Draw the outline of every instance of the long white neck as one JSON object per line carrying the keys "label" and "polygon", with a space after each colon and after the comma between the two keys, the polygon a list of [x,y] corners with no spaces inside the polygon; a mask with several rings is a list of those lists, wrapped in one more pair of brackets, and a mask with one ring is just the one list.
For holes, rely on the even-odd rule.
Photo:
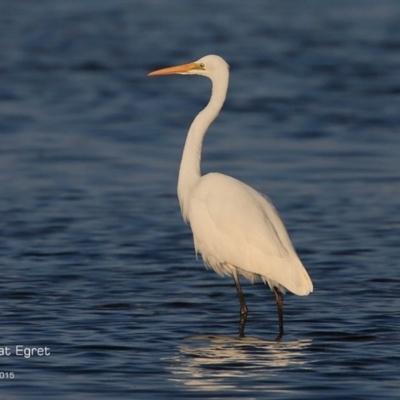
{"label": "long white neck", "polygon": [[219,74],[215,79],[211,78],[212,82],[212,92],[210,100],[206,107],[196,116],[190,127],[186,140],[180,166],[178,184],[178,194],[182,215],[185,221],[190,221],[188,206],[191,192],[198,182],[201,176],[201,171],[200,167],[201,159],[201,154],[203,139],[209,127],[218,115],[222,107],[225,100],[228,87],[229,75],[229,71],[227,67],[223,74]]}

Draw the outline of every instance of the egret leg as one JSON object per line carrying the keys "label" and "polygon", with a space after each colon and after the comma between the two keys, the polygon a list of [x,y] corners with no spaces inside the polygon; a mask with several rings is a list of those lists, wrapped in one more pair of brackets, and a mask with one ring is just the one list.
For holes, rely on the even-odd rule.
{"label": "egret leg", "polygon": [[277,341],[280,341],[284,333],[283,326],[283,296],[281,292],[280,292],[274,287],[273,289],[278,310],[279,324],[279,333],[277,337],[276,338]]}
{"label": "egret leg", "polygon": [[244,337],[244,330],[248,312],[248,310],[242,290],[238,276],[236,269],[232,274],[234,279],[237,292],[240,304],[240,316],[239,333],[239,337]]}

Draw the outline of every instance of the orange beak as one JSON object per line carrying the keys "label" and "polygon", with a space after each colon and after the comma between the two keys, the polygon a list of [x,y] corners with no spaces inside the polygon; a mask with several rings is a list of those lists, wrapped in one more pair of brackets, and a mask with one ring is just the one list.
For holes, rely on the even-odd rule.
{"label": "orange beak", "polygon": [[147,74],[147,76],[157,76],[161,75],[178,74],[187,74],[189,71],[197,69],[204,69],[199,64],[195,63],[187,63],[189,64],[185,64],[177,66],[170,67],[153,71]]}

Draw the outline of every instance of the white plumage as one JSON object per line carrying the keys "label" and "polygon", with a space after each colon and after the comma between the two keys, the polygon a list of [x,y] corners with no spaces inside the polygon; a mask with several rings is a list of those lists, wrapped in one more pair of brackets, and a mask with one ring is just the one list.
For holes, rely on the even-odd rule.
{"label": "white plumage", "polygon": [[243,275],[252,282],[259,277],[268,284],[275,294],[278,307],[279,323],[279,340],[283,334],[283,307],[282,294],[287,290],[301,296],[307,295],[314,289],[311,280],[295,251],[285,228],[278,214],[269,199],[247,185],[234,178],[218,173],[211,173],[201,176],[200,169],[202,142],[208,128],[218,114],[225,100],[229,78],[229,67],[221,57],[214,55],[204,57],[193,63],[157,70],[148,75],[185,74],[196,74],[208,77],[212,82],[212,95],[208,104],[195,118],[189,130],[184,149],[179,173],[178,194],[183,218],[191,225],[196,251],[201,254],[207,267],[211,268],[221,275],[233,275],[241,304],[239,335],[244,337],[244,328],[247,315],[247,308],[237,275]]}
{"label": "white plumage", "polygon": [[275,209],[268,199],[247,185],[231,177],[217,173],[211,173],[202,177],[191,193],[189,201],[188,217],[193,233],[195,248],[203,257],[206,264],[222,275],[231,274],[232,266],[240,269],[240,274],[252,281],[260,277],[272,287],[276,287],[283,291],[288,290],[298,295],[308,295],[312,289],[312,283],[300,260],[297,256],[284,226]]}

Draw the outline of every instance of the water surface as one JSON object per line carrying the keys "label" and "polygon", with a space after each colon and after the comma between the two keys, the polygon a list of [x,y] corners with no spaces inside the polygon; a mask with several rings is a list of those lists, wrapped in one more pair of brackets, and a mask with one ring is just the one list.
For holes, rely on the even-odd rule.
{"label": "water surface", "polygon": [[[35,1],[3,2],[0,6],[0,215],[0,317],[2,329],[0,348],[10,347],[14,354],[1,356],[1,399],[185,399],[189,398],[232,399],[370,399],[399,397],[399,314],[400,140],[400,4],[395,1],[310,1],[262,2],[216,1],[190,2],[81,0],[77,1]],[[285,296],[285,339],[276,343],[277,317],[272,293],[262,284],[242,284],[250,311],[244,340],[237,339],[238,303],[233,282],[206,270],[195,257],[190,231],[181,218],[175,192],[180,157],[188,125],[208,99],[210,86],[205,78],[175,76],[149,79],[144,74],[156,68],[192,61],[210,53],[221,54],[231,66],[231,85],[224,111],[212,127],[204,145],[203,172],[218,171],[233,175],[269,195],[278,209],[313,280],[315,291],[309,297]],[[51,355],[26,357],[15,355],[15,346],[49,347]]]}

